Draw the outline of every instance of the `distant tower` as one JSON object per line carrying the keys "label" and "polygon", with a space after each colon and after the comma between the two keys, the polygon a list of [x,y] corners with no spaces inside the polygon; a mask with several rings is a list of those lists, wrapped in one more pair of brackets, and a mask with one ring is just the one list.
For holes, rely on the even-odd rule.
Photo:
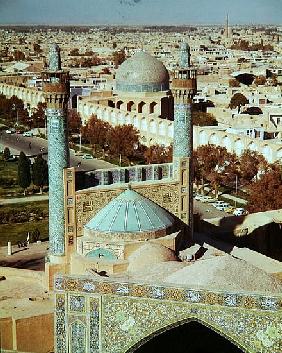
{"label": "distant tower", "polygon": [[181,211],[179,217],[182,221],[188,225],[190,236],[192,236],[193,230],[193,168],[192,164],[193,160],[193,136],[192,113],[192,100],[197,91],[196,70],[191,67],[190,52],[190,48],[187,43],[182,43],[180,50],[179,68],[175,70],[173,79],[172,80],[172,90],[174,98],[174,133],[173,160],[175,173],[175,177],[178,177],[180,181],[180,207]]}
{"label": "distant tower", "polygon": [[49,255],[51,263],[60,263],[60,257],[65,255],[65,236],[64,193],[63,169],[69,166],[69,153],[68,140],[67,117],[67,106],[70,92],[69,73],[61,69],[61,65],[60,50],[58,45],[52,45],[49,52],[49,63],[46,71],[42,72],[43,86],[43,91],[47,107],[45,112],[47,120],[48,136],[48,155],[49,177]]}
{"label": "distant tower", "polygon": [[226,38],[229,38],[229,16],[227,12],[226,21],[226,25],[225,32]]}

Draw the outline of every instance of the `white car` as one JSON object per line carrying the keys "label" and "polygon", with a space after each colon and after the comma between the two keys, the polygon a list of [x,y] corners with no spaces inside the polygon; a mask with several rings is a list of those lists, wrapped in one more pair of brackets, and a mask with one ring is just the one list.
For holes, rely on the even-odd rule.
{"label": "white car", "polygon": [[23,136],[26,137],[33,137],[33,133],[31,131],[27,131],[23,133]]}
{"label": "white car", "polygon": [[221,205],[225,203],[225,201],[219,200],[218,200],[215,202],[211,204],[215,207]]}
{"label": "white car", "polygon": [[233,215],[237,216],[241,216],[246,214],[246,212],[244,208],[236,208],[233,213]]}
{"label": "white car", "polygon": [[12,134],[16,132],[12,129],[8,129],[4,132],[6,132],[6,134]]}
{"label": "white car", "polygon": [[94,157],[90,154],[84,154],[82,157],[82,159],[94,159]]}
{"label": "white car", "polygon": [[216,206],[214,206],[215,208],[221,211],[224,211],[230,207],[230,204],[225,202],[224,202],[220,204],[219,204]]}

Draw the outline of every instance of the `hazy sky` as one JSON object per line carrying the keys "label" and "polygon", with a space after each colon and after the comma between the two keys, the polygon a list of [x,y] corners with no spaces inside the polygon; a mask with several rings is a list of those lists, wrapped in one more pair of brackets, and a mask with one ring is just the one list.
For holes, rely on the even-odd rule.
{"label": "hazy sky", "polygon": [[0,0],[0,24],[87,24],[91,25],[100,24],[198,24],[217,24],[223,22],[228,11],[231,23],[250,24],[254,23],[267,24],[278,24],[282,23],[282,0]]}

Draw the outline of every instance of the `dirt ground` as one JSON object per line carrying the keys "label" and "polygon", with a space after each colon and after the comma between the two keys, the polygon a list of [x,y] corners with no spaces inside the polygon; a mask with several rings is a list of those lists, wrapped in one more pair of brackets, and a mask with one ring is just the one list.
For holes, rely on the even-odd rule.
{"label": "dirt ground", "polygon": [[44,271],[45,256],[47,255],[48,242],[43,242],[38,244],[36,243],[29,244],[26,248],[18,248],[18,246],[14,245],[12,251],[13,251],[12,255],[8,256],[7,253],[7,246],[0,248],[0,266],[17,268],[33,270],[38,271]]}

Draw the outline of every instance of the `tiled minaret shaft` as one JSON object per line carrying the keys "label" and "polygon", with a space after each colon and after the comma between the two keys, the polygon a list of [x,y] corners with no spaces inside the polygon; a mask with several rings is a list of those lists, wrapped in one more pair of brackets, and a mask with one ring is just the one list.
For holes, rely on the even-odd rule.
{"label": "tiled minaret shaft", "polygon": [[180,187],[179,191],[180,195],[179,215],[181,220],[188,225],[190,235],[192,236],[193,230],[193,163],[193,135],[192,112],[192,100],[197,91],[196,70],[191,67],[190,58],[190,49],[187,43],[182,43],[180,50],[179,67],[175,70],[172,82],[172,90],[174,98],[174,133],[173,158],[175,177],[180,180]]}
{"label": "tiled minaret shaft", "polygon": [[69,97],[69,73],[61,70],[60,48],[56,45],[52,45],[49,52],[49,65],[47,70],[42,73],[43,83],[43,91],[47,107],[45,112],[47,120],[48,140],[48,155],[49,177],[49,255],[57,256],[61,256],[65,255],[65,233],[64,198],[64,192],[63,169],[69,166],[69,153],[68,140],[67,117],[67,105]]}

